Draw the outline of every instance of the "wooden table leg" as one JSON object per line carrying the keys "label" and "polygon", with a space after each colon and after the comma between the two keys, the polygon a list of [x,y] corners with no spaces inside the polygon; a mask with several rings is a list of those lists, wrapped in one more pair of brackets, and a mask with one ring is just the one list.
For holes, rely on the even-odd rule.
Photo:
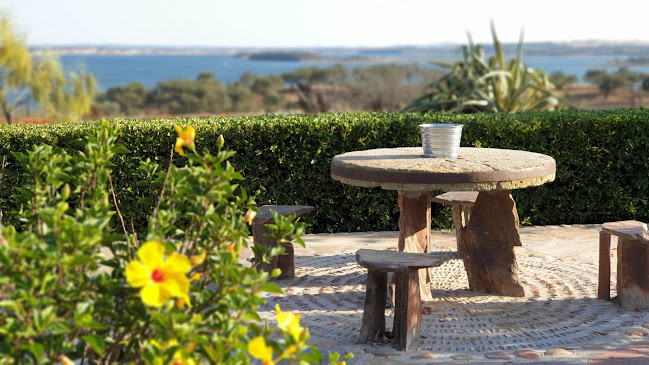
{"label": "wooden table leg", "polygon": [[611,235],[605,232],[601,231],[599,233],[599,266],[598,289],[598,299],[610,300],[610,270],[611,260],[610,253]]}
{"label": "wooden table leg", "polygon": [[460,236],[460,233],[464,227],[465,228],[470,218],[471,210],[473,205],[459,205],[455,204],[457,205],[452,205],[452,218],[456,234],[457,250],[460,255],[462,255],[464,250],[463,243]]}
{"label": "wooden table leg", "polygon": [[[400,251],[413,252],[430,252],[431,206],[431,193],[428,191],[398,191],[398,203],[400,211],[399,226],[399,240],[398,247]],[[430,277],[427,269],[421,269],[419,272],[419,286],[422,301],[432,301],[432,297],[430,285]]]}
{"label": "wooden table leg", "polygon": [[509,190],[480,191],[473,207],[470,220],[460,233],[461,242],[458,242],[458,247],[463,247],[460,251],[468,277],[470,289],[476,291],[481,291],[501,295],[521,297],[525,295],[524,290],[518,279],[518,268],[514,253],[514,246],[522,246],[518,230],[519,221],[515,203],[510,194]]}

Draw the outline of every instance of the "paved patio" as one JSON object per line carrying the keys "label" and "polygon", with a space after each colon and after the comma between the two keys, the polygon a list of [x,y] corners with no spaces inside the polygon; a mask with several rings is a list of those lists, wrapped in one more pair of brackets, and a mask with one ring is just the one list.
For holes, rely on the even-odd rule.
{"label": "paved patio", "polygon": [[[301,323],[310,329],[312,343],[323,351],[352,352],[356,355],[349,364],[458,363],[565,363],[570,364],[649,363],[649,311],[625,311],[614,303],[596,299],[597,285],[599,224],[587,225],[537,226],[520,228],[523,246],[516,248],[520,279],[527,297],[517,298],[486,295],[469,291],[462,261],[454,260],[432,270],[433,302],[426,302],[422,318],[421,338],[410,352],[396,350],[386,339],[369,344],[357,343],[363,309],[365,270],[356,264],[354,254],[358,248],[396,249],[398,232],[376,232],[305,235],[306,248],[297,246],[295,251],[296,277],[277,281],[286,294],[267,294],[268,305],[260,309],[260,315],[272,324],[276,302],[282,309],[302,313]],[[431,242],[436,250],[455,250],[454,231],[432,231]],[[612,238],[612,270],[615,277],[615,255],[616,239]],[[392,310],[386,309],[386,327],[391,328]],[[616,296],[613,277],[611,296]]]}

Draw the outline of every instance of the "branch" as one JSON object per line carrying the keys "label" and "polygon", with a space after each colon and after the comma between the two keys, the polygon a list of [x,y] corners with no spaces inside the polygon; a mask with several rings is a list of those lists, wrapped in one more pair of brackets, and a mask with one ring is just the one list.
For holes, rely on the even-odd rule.
{"label": "branch", "polygon": [[23,88],[21,92],[17,95],[14,102],[12,106],[14,108],[22,105],[28,102],[31,98],[31,94],[25,96],[21,101],[21,97],[28,92],[29,92],[29,89],[25,88]]}
{"label": "branch", "polygon": [[[111,193],[113,198],[115,208],[118,215],[120,219],[124,232],[127,243],[130,243],[128,232],[126,228],[125,223],[117,202],[115,193],[114,188],[110,174],[108,174],[108,179],[110,186]],[[115,254],[115,252],[112,253]]]}

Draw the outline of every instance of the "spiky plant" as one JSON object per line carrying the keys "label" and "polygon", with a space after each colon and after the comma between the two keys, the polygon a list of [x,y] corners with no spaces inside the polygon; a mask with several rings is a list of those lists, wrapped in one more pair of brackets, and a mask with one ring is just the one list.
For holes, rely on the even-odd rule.
{"label": "spiky plant", "polygon": [[497,36],[494,24],[490,23],[495,55],[486,60],[482,46],[474,43],[470,34],[468,36],[468,44],[461,48],[463,59],[455,63],[435,62],[433,63],[450,71],[446,75],[428,85],[426,93],[407,106],[403,111],[442,111],[468,113],[477,112],[515,112],[535,110],[553,110],[569,108],[569,103],[557,90],[544,70],[536,70],[525,65],[522,60],[523,35],[520,36],[516,58],[506,62],[502,45]]}

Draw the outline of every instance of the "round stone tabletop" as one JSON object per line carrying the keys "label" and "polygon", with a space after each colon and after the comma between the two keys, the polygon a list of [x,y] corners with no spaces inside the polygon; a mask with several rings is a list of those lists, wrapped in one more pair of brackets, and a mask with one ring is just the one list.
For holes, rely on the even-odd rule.
{"label": "round stone tabletop", "polygon": [[421,147],[405,147],[401,148],[379,149],[349,152],[335,156],[332,160],[331,169],[332,178],[343,183],[363,187],[381,187],[388,190],[413,191],[430,191],[434,190],[459,191],[509,190],[540,185],[554,180],[556,168],[555,159],[546,155],[525,151],[488,148],[459,148],[458,159],[442,158],[425,158]]}

